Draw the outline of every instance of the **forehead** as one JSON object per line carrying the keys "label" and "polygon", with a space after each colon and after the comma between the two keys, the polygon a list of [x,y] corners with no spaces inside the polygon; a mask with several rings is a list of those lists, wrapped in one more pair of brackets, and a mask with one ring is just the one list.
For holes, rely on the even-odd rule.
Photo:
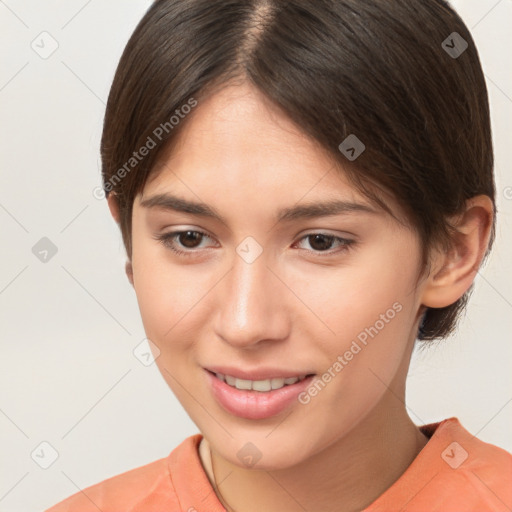
{"label": "forehead", "polygon": [[[270,204],[288,205],[303,202],[338,200],[350,201],[370,206],[371,202],[349,181],[342,167],[325,148],[308,136],[281,111],[250,85],[227,86],[199,102],[197,107],[188,115],[180,131],[170,145],[165,149],[146,184],[141,198],[171,191],[200,202],[219,204],[228,209],[230,204],[239,209],[242,204],[255,210],[269,208]],[[384,201],[395,209],[393,198],[389,197]]]}
{"label": "forehead", "polygon": [[[320,145],[306,135],[290,120],[249,84],[226,87],[199,102],[197,107],[188,115],[183,126],[173,142],[162,154],[146,186],[156,186],[156,182],[171,182],[179,179],[172,172],[203,183],[212,182],[226,186],[243,183],[262,186],[266,183],[276,185],[293,182],[297,186],[310,187],[323,178],[334,165],[334,161]],[[328,187],[333,187],[332,178],[341,174],[331,172]],[[343,183],[348,187],[348,183],[342,179],[336,181],[338,186]]]}

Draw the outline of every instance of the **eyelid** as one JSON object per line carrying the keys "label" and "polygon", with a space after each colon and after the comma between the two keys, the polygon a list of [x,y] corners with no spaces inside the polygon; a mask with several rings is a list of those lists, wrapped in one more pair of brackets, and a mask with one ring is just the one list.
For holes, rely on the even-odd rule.
{"label": "eyelid", "polygon": [[293,245],[299,244],[310,236],[319,235],[331,238],[336,242],[340,242],[340,246],[336,249],[331,249],[324,251],[318,251],[307,249],[302,249],[315,255],[315,257],[326,257],[338,254],[350,248],[357,242],[353,238],[349,238],[331,233],[327,233],[320,230],[316,231],[308,232],[299,237],[297,241]]}
{"label": "eyelid", "polygon": [[[216,239],[204,230],[195,228],[194,229],[190,228],[181,228],[179,229],[175,229],[171,231],[158,234],[154,235],[154,239],[158,240],[165,244],[166,241],[171,240],[178,237],[178,236],[188,232],[192,232],[201,235],[210,239],[211,241]],[[187,251],[185,251],[190,253],[199,251],[196,249],[191,249]]]}
{"label": "eyelid", "polygon": [[306,236],[317,234],[339,238],[348,239],[357,239],[357,235],[350,233],[346,231],[341,232],[331,231],[326,228],[319,228],[315,229],[310,229],[306,232],[301,232],[295,237],[302,238]]}
{"label": "eyelid", "polygon": [[167,228],[162,228],[162,233],[157,233],[154,238],[176,236],[190,231],[191,232],[197,233],[207,237],[213,240],[217,239],[205,229],[196,227],[190,227],[185,225],[184,227],[178,226],[179,227],[172,226],[168,227],[171,229],[168,231],[163,231]]}
{"label": "eyelid", "polygon": [[[207,232],[200,229],[182,228],[169,232],[155,235],[154,238],[158,240],[164,247],[181,256],[188,257],[193,257],[200,253],[202,249],[210,249],[211,247],[202,248],[182,249],[176,246],[174,239],[187,232],[192,232],[214,240],[214,237],[210,236]],[[356,244],[356,240],[331,233],[326,233],[321,229],[317,229],[303,234],[295,241],[292,247],[297,245],[310,236],[317,235],[329,237],[341,243],[337,249],[331,249],[324,251],[318,251],[307,249],[299,249],[313,255],[315,258],[326,258],[337,255],[350,249]]]}

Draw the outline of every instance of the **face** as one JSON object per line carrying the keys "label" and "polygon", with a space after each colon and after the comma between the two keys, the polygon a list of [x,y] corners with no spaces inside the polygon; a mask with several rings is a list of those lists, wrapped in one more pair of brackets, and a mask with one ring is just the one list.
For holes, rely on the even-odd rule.
{"label": "face", "polygon": [[[250,441],[262,456],[254,468],[277,469],[297,464],[343,438],[385,399],[390,389],[403,387],[421,300],[416,283],[420,262],[420,247],[417,235],[369,202],[347,180],[325,152],[248,86],[229,86],[204,101],[192,112],[176,145],[133,204],[132,258],[134,286],[146,334],[160,352],[155,362],[173,392],[216,452],[235,465],[243,466],[239,451]],[[277,388],[271,391],[240,391],[214,377],[209,370],[266,381],[255,386]],[[184,201],[206,204],[219,218],[185,208],[165,197],[171,195]],[[332,213],[304,208],[329,202],[345,203]],[[314,375],[278,390],[283,377]],[[398,213],[396,204],[386,202]]]}

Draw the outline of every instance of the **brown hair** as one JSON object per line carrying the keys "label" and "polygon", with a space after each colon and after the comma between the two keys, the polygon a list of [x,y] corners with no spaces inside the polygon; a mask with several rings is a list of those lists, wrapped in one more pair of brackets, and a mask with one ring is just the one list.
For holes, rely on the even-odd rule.
{"label": "brown hair", "polygon": [[[164,148],[169,148],[186,121],[186,114],[207,94],[237,78],[249,81],[306,133],[329,151],[349,178],[364,193],[389,211],[374,190],[391,191],[422,239],[423,271],[428,267],[428,251],[437,243],[448,249],[452,230],[447,218],[463,211],[465,200],[480,194],[488,195],[495,205],[493,154],[487,91],[478,53],[467,26],[444,0],[156,0],[144,15],[127,44],[116,71],[108,101],[101,144],[103,188],[107,194],[114,190],[120,207],[120,225],[126,252],[131,259],[131,221],[134,198],[142,191]],[[417,339],[429,340],[450,335],[473,287],[451,306],[426,310]],[[338,147],[352,133],[366,145],[363,153],[351,163]],[[486,257],[495,238],[494,218]],[[460,55],[450,54],[447,48],[459,49]]]}

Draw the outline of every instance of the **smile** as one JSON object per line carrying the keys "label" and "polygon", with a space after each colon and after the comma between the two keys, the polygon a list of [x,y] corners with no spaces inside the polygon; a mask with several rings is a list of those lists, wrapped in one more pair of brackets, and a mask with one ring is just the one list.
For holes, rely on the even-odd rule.
{"label": "smile", "polygon": [[[228,374],[206,370],[204,374],[206,378],[206,384],[214,398],[225,411],[241,418],[256,420],[274,417],[285,410],[298,404],[298,396],[303,393],[315,378],[315,374],[308,374],[304,376],[274,377],[262,380],[260,376],[258,380],[252,380],[237,378]],[[277,374],[272,371],[274,376]]]}
{"label": "smile", "polygon": [[263,380],[249,380],[237,378],[230,375],[219,373],[215,373],[216,377],[230,386],[240,390],[252,390],[262,392],[266,392],[282,388],[286,386],[294,384],[306,378],[307,375],[285,378],[275,378]]}

